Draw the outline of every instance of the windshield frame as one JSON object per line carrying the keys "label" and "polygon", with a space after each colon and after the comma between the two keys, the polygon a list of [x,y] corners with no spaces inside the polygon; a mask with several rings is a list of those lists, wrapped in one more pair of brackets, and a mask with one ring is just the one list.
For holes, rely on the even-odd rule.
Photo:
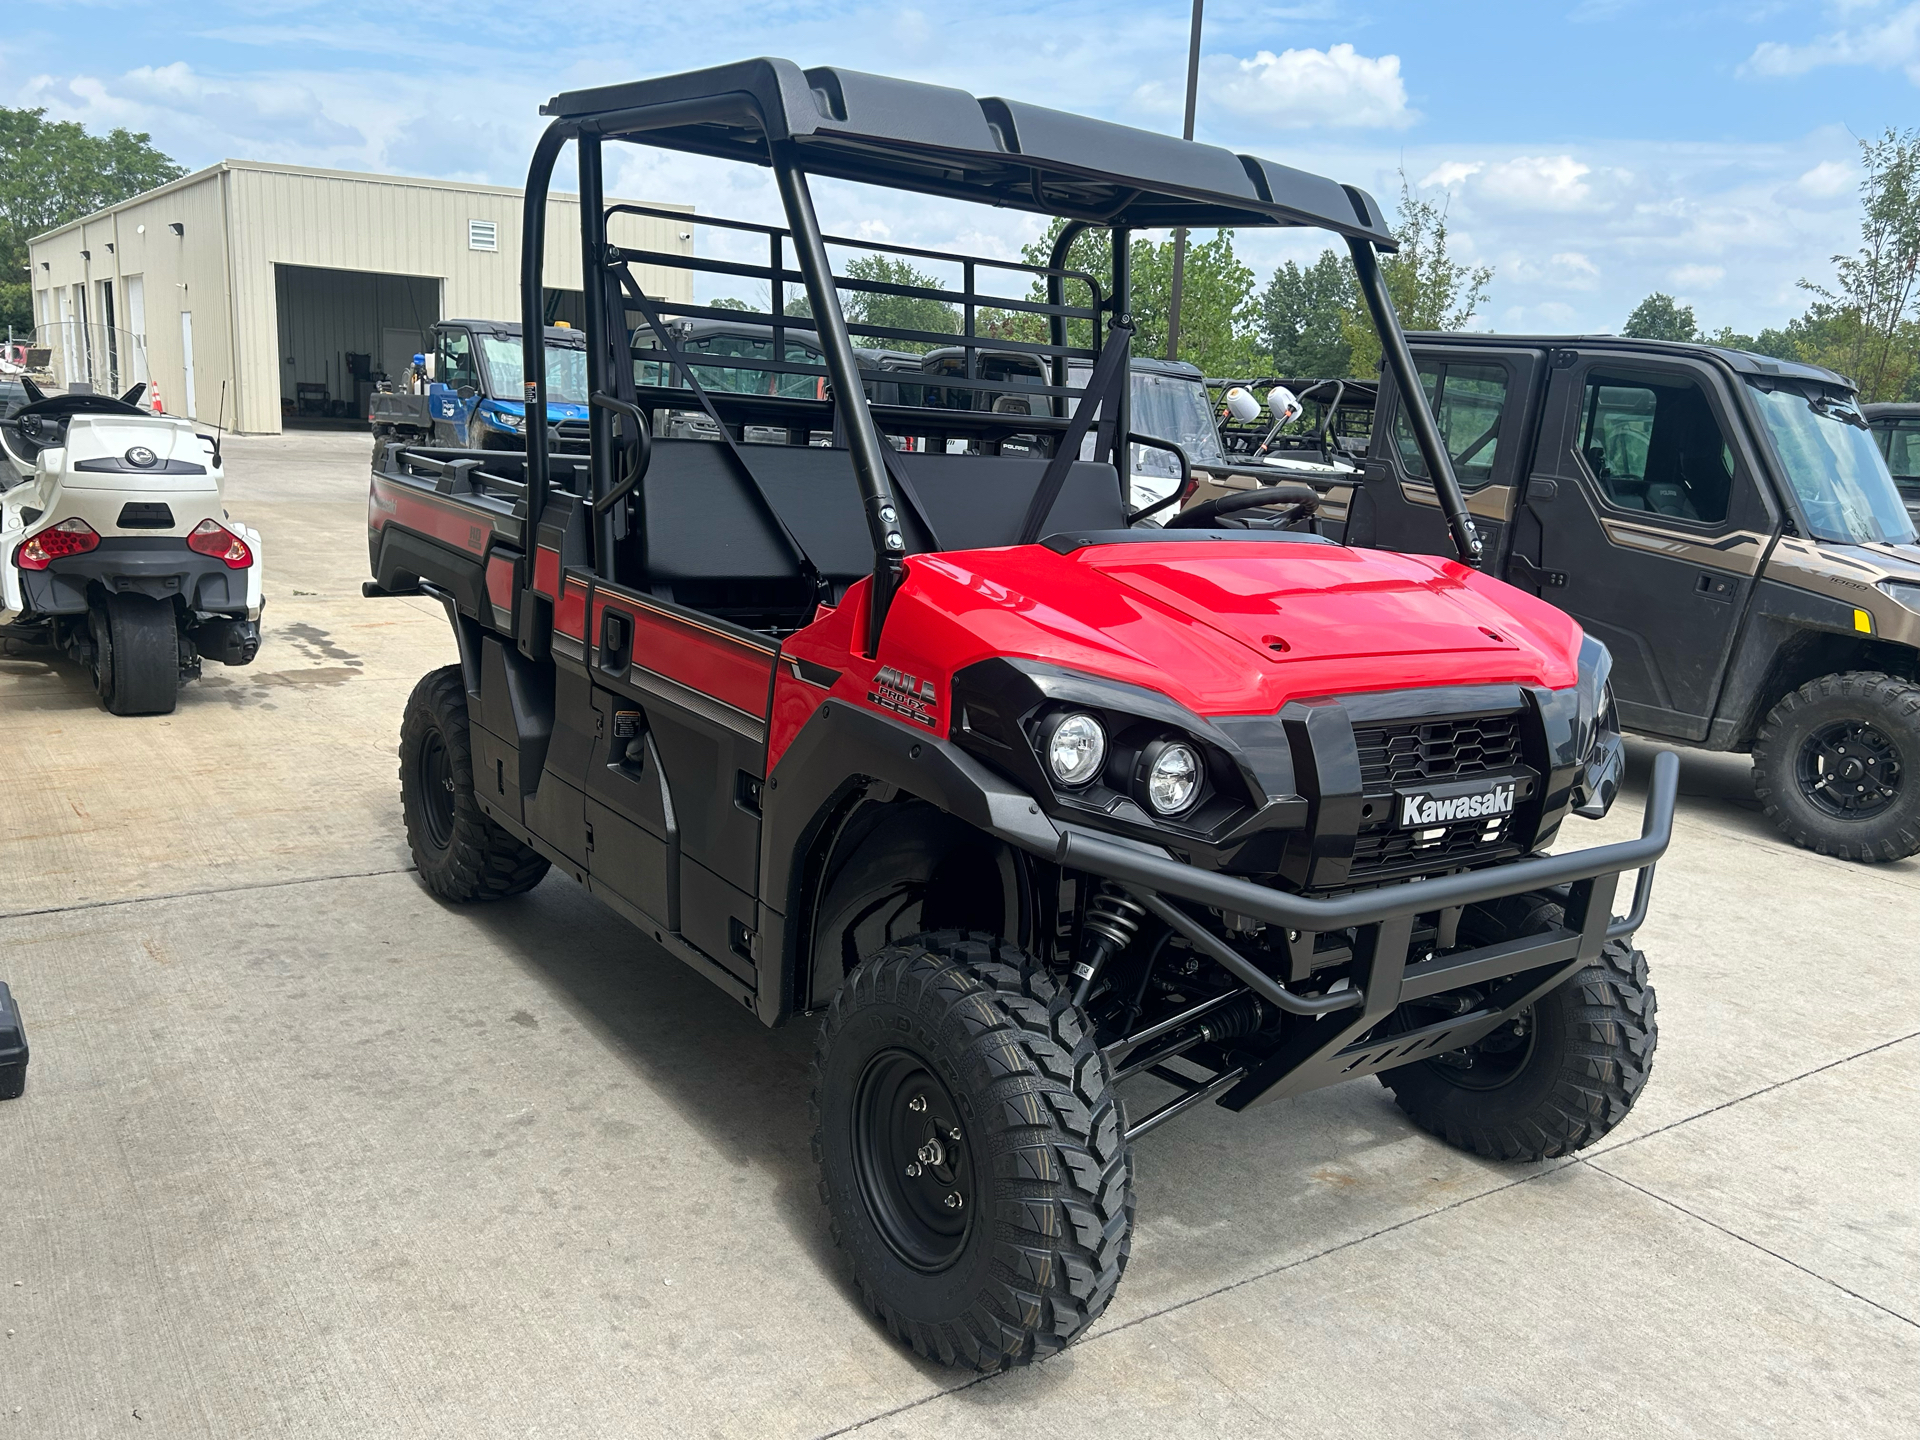
{"label": "windshield frame", "polygon": [[[1773,466],[1776,492],[1804,536],[1820,543],[1851,545],[1917,543],[1913,523],[1872,430],[1864,422],[1857,426],[1835,416],[1821,416],[1811,407],[1822,400],[1859,416],[1858,397],[1849,390],[1812,381],[1797,382],[1769,376],[1741,375],[1753,430]],[[1885,516],[1870,495],[1862,495],[1877,522],[1892,517],[1906,521],[1906,534],[1836,533],[1836,526],[1817,521],[1795,481],[1768,414],[1775,395],[1792,396],[1822,423],[1856,430],[1884,485],[1890,508]]]}

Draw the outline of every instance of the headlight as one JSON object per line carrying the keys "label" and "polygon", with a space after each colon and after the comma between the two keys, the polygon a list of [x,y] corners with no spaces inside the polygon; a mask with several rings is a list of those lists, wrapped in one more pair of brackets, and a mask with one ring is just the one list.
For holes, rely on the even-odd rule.
{"label": "headlight", "polygon": [[523,416],[496,410],[484,411],[486,420],[500,427],[516,432],[524,432],[525,421]]}
{"label": "headlight", "polygon": [[1199,794],[1203,772],[1199,756],[1193,746],[1179,741],[1161,741],[1147,747],[1142,753],[1141,766],[1146,797],[1152,810],[1161,816],[1176,816],[1191,807]]}
{"label": "headlight", "polygon": [[1077,787],[1087,784],[1099,774],[1106,755],[1107,743],[1104,729],[1092,715],[1074,712],[1058,720],[1046,735],[1044,747],[1048,766],[1055,779],[1064,786]]}
{"label": "headlight", "polygon": [[1882,582],[1881,587],[1896,601],[1907,608],[1920,613],[1920,584],[1890,580]]}

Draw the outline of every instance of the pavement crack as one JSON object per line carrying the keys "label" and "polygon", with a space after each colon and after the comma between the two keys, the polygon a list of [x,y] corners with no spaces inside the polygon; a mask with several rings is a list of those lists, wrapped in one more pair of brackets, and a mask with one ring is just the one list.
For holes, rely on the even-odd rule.
{"label": "pavement crack", "polygon": [[371,870],[301,877],[283,880],[211,887],[113,899],[80,902],[74,904],[0,913],[0,922],[18,919],[160,902],[168,900],[240,893],[408,873],[417,868],[412,865]]}
{"label": "pavement crack", "polygon": [[1668,1197],[1604,1168],[1593,1160],[1582,1159],[1579,1163],[1730,1238],[1748,1246],[1887,1315],[1920,1330],[1920,1321],[1876,1301],[1754,1240],[1691,1209]]}

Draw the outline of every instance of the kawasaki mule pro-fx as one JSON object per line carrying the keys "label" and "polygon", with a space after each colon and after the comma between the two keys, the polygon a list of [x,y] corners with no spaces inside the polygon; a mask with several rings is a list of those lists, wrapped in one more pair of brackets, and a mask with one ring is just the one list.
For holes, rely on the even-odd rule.
{"label": "kawasaki mule pro-fx", "polygon": [[[759,60],[557,97],[528,174],[523,252],[525,376],[542,377],[541,285],[549,179],[569,141],[580,173],[591,453],[563,457],[534,426],[525,453],[388,446],[371,480],[372,594],[423,590],[446,603],[460,662],[424,678],[407,704],[399,746],[405,823],[425,883],[453,901],[511,896],[558,865],[768,1025],[822,1011],[813,1094],[822,1189],[861,1295],[894,1333],[926,1356],[991,1370],[1058,1351],[1104,1310],[1127,1264],[1133,1215],[1131,1145],[1209,1099],[1232,1109],[1376,1074],[1419,1126],[1485,1156],[1531,1160],[1584,1147],[1622,1120],[1646,1082],[1655,1041],[1654,996],[1632,937],[1670,832],[1677,762],[1658,757],[1641,839],[1549,856],[1567,816],[1605,812],[1621,775],[1605,651],[1557,609],[1474,570],[1478,542],[1428,412],[1412,419],[1451,513],[1463,561],[1348,548],[1298,531],[1215,528],[1204,505],[1162,530],[1129,504],[1129,397],[1129,233],[1137,228],[1315,226],[1344,236],[1395,373],[1413,368],[1375,260],[1393,242],[1365,193],[1256,158],[1028,105],[854,72]],[[893,249],[960,282],[911,288],[833,274],[827,250],[890,249],[822,236],[808,185],[814,175],[933,195],[1072,219],[1051,266]],[[772,167],[786,229],[701,217],[757,262],[631,250],[608,243],[602,149],[617,139]],[[1051,385],[961,373],[983,403],[939,410],[870,401],[850,332],[870,349],[946,345],[1040,356]],[[667,313],[767,326],[771,343],[726,364],[825,384],[709,387]],[[643,265],[730,276],[768,297],[765,314],[663,302],[637,283]],[[950,305],[958,334],[847,322],[839,292],[897,293]],[[1070,273],[1064,246],[1088,224],[1112,229],[1114,274]],[[663,436],[652,417],[695,400],[717,438]],[[801,322],[825,365],[794,359],[780,337]],[[1615,918],[1616,882],[1639,870],[1632,915]],[[1211,505],[1274,503],[1273,489]]]}

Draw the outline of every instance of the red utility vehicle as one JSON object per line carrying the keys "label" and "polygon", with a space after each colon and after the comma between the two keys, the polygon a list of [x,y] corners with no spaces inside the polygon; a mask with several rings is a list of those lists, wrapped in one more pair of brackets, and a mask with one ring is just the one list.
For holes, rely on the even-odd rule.
{"label": "red utility vehicle", "polygon": [[[1207,528],[1214,511],[1275,501],[1270,489],[1192,506],[1165,530],[1128,505],[1130,443],[1162,446],[1128,425],[1129,231],[1142,226],[1318,226],[1345,237],[1395,375],[1413,368],[1375,260],[1393,242],[1369,195],[1258,158],[957,90],[765,60],[556,97],[528,179],[523,250],[524,374],[540,378],[548,180],[566,142],[579,161],[591,453],[560,456],[536,425],[524,454],[387,445],[371,482],[372,594],[428,592],[445,602],[460,660],[419,683],[402,722],[401,781],[408,833],[424,882],[453,901],[508,897],[558,866],[768,1024],[821,1015],[813,1100],[822,1189],[861,1295],[895,1334],[929,1357],[990,1369],[1059,1349],[1103,1311],[1128,1261],[1133,1143],[1208,1099],[1232,1109],[1376,1074],[1418,1125],[1486,1156],[1524,1160],[1573,1152],[1619,1123],[1646,1082],[1655,1040],[1654,996],[1632,937],[1671,828],[1676,762],[1656,759],[1641,839],[1549,856],[1564,819],[1605,812],[1621,777],[1605,650],[1560,611],[1475,570],[1478,541],[1417,383],[1401,386],[1463,559],[1352,549],[1297,531]],[[772,166],[787,227],[700,218],[763,263],[622,249],[608,237],[600,156],[613,139]],[[807,179],[823,176],[1072,218],[1048,267],[823,237]],[[887,371],[862,369],[862,353],[958,344],[974,405],[886,405]],[[766,287],[760,314],[647,295],[635,270],[677,265]],[[725,367],[820,381],[717,386],[713,359],[681,348],[686,317],[765,325],[765,346],[734,346]],[[828,248],[899,254],[959,278],[930,288],[835,275]],[[946,304],[952,332],[878,323],[885,309],[842,310],[841,291]],[[1065,247],[1089,223],[1112,227],[1114,274],[1070,272]],[[1051,384],[978,364],[985,351],[1035,355]],[[673,438],[658,422],[694,401],[712,438]],[[1641,871],[1631,915],[1614,917],[1617,881]]]}

